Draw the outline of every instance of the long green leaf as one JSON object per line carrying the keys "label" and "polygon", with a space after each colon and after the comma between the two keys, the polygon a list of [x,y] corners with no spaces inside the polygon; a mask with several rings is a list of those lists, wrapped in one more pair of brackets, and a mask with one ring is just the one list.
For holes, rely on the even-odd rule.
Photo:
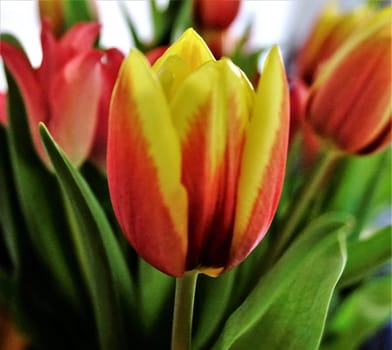
{"label": "long green leaf", "polygon": [[75,236],[75,242],[78,256],[83,269],[95,312],[98,333],[102,350],[127,348],[127,332],[125,327],[130,328],[131,324],[126,324],[123,314],[133,314],[132,298],[134,294],[132,281],[127,268],[125,259],[102,209],[96,200],[88,185],[77,170],[72,166],[64,154],[55,143],[44,126],[40,124],[40,131],[42,140],[54,167],[60,183],[69,201],[69,212],[74,216],[75,226],[78,230]]}
{"label": "long green leaf", "polygon": [[[271,313],[279,315],[279,307],[283,307],[281,312],[287,312],[282,305],[282,299],[294,286],[297,279],[301,281],[307,287],[308,279],[312,278],[311,282],[317,286],[324,278],[328,279],[327,288],[323,294],[317,315],[309,314],[317,323],[311,334],[307,338],[301,349],[310,349],[312,345],[317,347],[322,331],[323,325],[333,289],[342,270],[345,262],[345,255],[343,250],[342,235],[347,233],[352,226],[351,220],[346,216],[326,215],[311,224],[291,246],[277,263],[265,276],[261,278],[256,286],[240,307],[233,313],[227,321],[220,336],[212,349],[221,350],[232,349],[232,345],[237,349],[241,348],[242,341],[246,344],[253,340],[251,336],[255,329],[259,329],[259,324],[262,324]],[[295,341],[296,335],[285,334],[287,344]],[[305,318],[300,318],[297,325],[292,325],[298,333],[301,329],[301,322],[305,321]],[[294,297],[298,300],[298,294],[301,289],[297,288]],[[325,262],[334,271],[325,270]],[[280,320],[287,315],[281,314]],[[266,350],[275,348],[266,346]],[[301,304],[298,304],[299,310],[301,310]],[[243,348],[253,348],[247,345]],[[313,294],[317,292],[313,287]],[[260,342],[259,346],[265,344]]]}
{"label": "long green leaf", "polygon": [[392,226],[387,226],[362,239],[360,237],[355,240],[348,243],[347,248],[348,261],[341,279],[339,282],[339,286],[346,286],[357,282],[387,262],[391,258],[392,246],[391,248],[392,240]]}

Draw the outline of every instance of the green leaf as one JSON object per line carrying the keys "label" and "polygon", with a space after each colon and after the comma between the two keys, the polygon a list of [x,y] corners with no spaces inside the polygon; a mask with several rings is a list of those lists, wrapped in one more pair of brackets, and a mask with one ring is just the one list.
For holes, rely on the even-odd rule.
{"label": "green leaf", "polygon": [[385,150],[366,157],[346,157],[335,173],[338,178],[333,179],[329,193],[334,194],[328,198],[327,206],[326,210],[337,210],[352,214],[357,218],[356,230],[355,231],[357,236],[371,217],[373,217],[385,208],[390,206],[390,197],[392,182],[390,181],[392,168],[392,147],[389,147]]}
{"label": "green leaf", "polygon": [[364,238],[359,237],[354,241],[349,241],[347,247],[348,260],[344,272],[340,281],[339,282],[339,286],[346,286],[354,283],[365,277],[387,262],[391,258],[392,226],[387,226],[379,230]]}
{"label": "green leaf", "polygon": [[127,268],[126,262],[104,213],[87,184],[79,173],[70,163],[64,154],[55,143],[42,123],[40,129],[41,137],[53,165],[60,183],[69,202],[68,210],[74,221],[76,252],[84,273],[94,308],[101,349],[122,349],[130,346],[127,342],[127,332],[125,327],[131,328],[123,315],[132,315],[134,306],[132,299],[134,295],[133,284]]}
{"label": "green leaf", "polygon": [[[319,218],[310,225],[288,249],[282,257],[261,279],[240,307],[230,316],[213,348],[217,350],[253,348],[261,345],[267,349],[315,349],[319,343],[332,293],[345,264],[344,237],[352,225],[352,220],[348,217],[335,214],[330,214]],[[276,339],[280,339],[285,345],[277,346]],[[256,335],[263,330],[263,338]],[[280,332],[281,337],[277,336],[275,332]],[[302,297],[305,292],[308,298]],[[318,302],[313,305],[316,297]],[[289,297],[290,303],[285,303]],[[309,307],[309,313],[305,312]],[[275,330],[268,333],[271,329]]]}
{"label": "green leaf", "polygon": [[9,157],[8,146],[6,138],[6,130],[0,126],[0,206],[0,225],[3,236],[0,240],[0,244],[4,242],[7,251],[6,254],[15,273],[19,266],[19,258],[20,260],[17,244],[17,235],[19,231],[25,230],[23,217],[21,215],[20,210],[15,193],[15,186],[13,180],[13,176]]}
{"label": "green leaf", "polygon": [[392,300],[391,286],[392,280],[392,276],[389,274],[381,277],[375,278],[352,292],[346,299],[334,315],[330,323],[328,338],[322,348],[324,350],[356,350],[360,344],[388,321],[392,314],[391,308]]}
{"label": "green leaf", "polygon": [[134,46],[138,49],[144,53],[147,51],[147,47],[139,37],[138,33],[137,32],[136,27],[130,15],[127,10],[126,6],[124,5],[123,1],[119,1],[119,3],[120,9],[129,30],[134,43]]}
{"label": "green leaf", "polygon": [[[178,1],[172,1],[172,3],[177,6],[171,6],[174,9],[173,14],[169,13],[169,18],[173,19],[169,22],[169,26],[171,30],[170,41],[172,42],[176,40],[187,28],[191,26],[192,21],[191,20],[192,4],[192,0],[184,0],[180,2]],[[169,7],[170,10],[170,4]]]}
{"label": "green leaf", "polygon": [[263,240],[245,261],[231,271],[226,272],[217,278],[213,278],[202,275],[198,276],[195,304],[194,319],[193,344],[196,349],[210,349],[221,330],[225,322],[232,312],[242,303],[244,299],[254,287],[260,277],[260,274],[263,255],[268,247],[268,237],[265,237]]}
{"label": "green leaf", "polygon": [[[170,348],[170,339],[172,324],[172,320],[174,304],[175,279],[161,272],[150,265],[140,258],[138,260],[137,281],[139,288],[138,308],[139,322],[143,328],[143,346],[140,348],[151,349],[163,349]],[[154,334],[153,338],[150,334]]]}
{"label": "green leaf", "polygon": [[74,25],[80,22],[87,22],[97,20],[94,8],[91,0],[80,0],[76,1],[61,1],[61,4],[63,7],[65,23],[66,23],[66,28],[70,28]]}

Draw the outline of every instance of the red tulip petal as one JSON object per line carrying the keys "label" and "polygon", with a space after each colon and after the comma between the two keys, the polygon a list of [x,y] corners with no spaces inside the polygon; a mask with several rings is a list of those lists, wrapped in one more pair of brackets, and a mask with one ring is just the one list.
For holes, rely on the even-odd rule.
{"label": "red tulip petal", "polygon": [[71,48],[74,50],[79,52],[83,50],[87,50],[93,47],[94,43],[97,39],[100,29],[100,23],[90,22],[92,23],[82,23],[74,25],[71,29],[66,32],[60,41],[60,45],[64,48]]}
{"label": "red tulip petal", "polygon": [[97,120],[93,147],[90,158],[99,168],[106,169],[106,154],[107,136],[108,128],[109,106],[111,96],[114,84],[116,80],[120,66],[125,56],[117,49],[110,49],[106,51],[101,64],[102,70],[102,76],[103,80]]}
{"label": "red tulip petal", "polygon": [[60,52],[58,44],[55,39],[50,29],[49,23],[47,21],[43,21],[42,24],[41,35],[42,57],[42,61],[40,66],[37,71],[37,75],[44,95],[48,96],[53,78],[63,59]]}
{"label": "red tulip petal", "polygon": [[26,110],[31,134],[33,141],[38,152],[43,156],[46,154],[41,143],[38,131],[38,123],[41,122],[47,123],[48,117],[47,107],[39,84],[34,71],[27,57],[22,50],[7,42],[0,40],[0,50],[4,63],[5,67],[9,70],[16,82],[24,100]]}
{"label": "red tulip petal", "polygon": [[101,92],[102,79],[100,61],[103,53],[96,51],[91,51],[83,55],[80,55],[68,62],[60,72],[53,83],[49,98],[51,110],[51,116],[47,125],[54,138],[59,144],[75,166],[79,166],[87,157],[91,150],[97,118],[98,108]]}
{"label": "red tulip petal", "polygon": [[237,204],[233,238],[231,248],[230,257],[227,268],[231,268],[241,262],[252,250],[264,236],[271,222],[279,200],[285,171],[289,125],[289,100],[288,89],[284,69],[278,48],[274,47],[270,52],[266,60],[264,69],[259,82],[251,119],[246,131],[246,136],[241,166],[237,197]]}
{"label": "red tulip petal", "polygon": [[115,213],[125,235],[136,250],[146,261],[162,271],[174,276],[183,276],[185,269],[185,262],[187,247],[187,196],[181,181],[181,153],[178,138],[173,127],[167,102],[161,87],[144,56],[136,50],[132,50],[122,65],[112,98],[110,109],[107,165],[110,193]]}

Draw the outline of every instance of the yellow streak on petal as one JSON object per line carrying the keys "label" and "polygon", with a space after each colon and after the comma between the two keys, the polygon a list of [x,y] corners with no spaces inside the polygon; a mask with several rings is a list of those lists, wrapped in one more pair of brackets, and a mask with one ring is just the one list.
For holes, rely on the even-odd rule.
{"label": "yellow streak on petal", "polygon": [[349,59],[350,52],[353,50],[364,41],[367,40],[375,35],[384,35],[389,33],[389,37],[391,37],[392,15],[392,7],[389,7],[381,11],[370,20],[366,22],[364,26],[349,38],[346,43],[341,46],[329,61],[325,63],[317,76],[315,81],[312,86],[312,90],[317,88],[325,82],[342,60]]}
{"label": "yellow streak on petal", "polygon": [[174,44],[169,47],[161,57],[157,60],[153,66],[153,71],[158,72],[166,62],[169,57],[174,55],[178,56],[186,62],[189,66],[191,71],[193,71],[200,67],[203,64],[209,61],[215,61],[215,59],[208,47],[202,38],[191,28],[186,30]]}
{"label": "yellow streak on petal", "polygon": [[219,71],[215,61],[206,64],[198,70],[189,76],[179,88],[171,102],[171,110],[172,118],[181,142],[186,142],[188,135],[191,131],[194,122],[196,117],[200,116],[199,110],[210,103],[211,107],[210,111],[210,115],[205,118],[208,124],[205,128],[206,136],[209,142],[209,151],[211,170],[213,176],[219,163],[222,161],[224,152],[226,136],[226,130],[225,117],[226,119],[223,91],[221,84]]}
{"label": "yellow streak on petal", "polygon": [[122,65],[120,71],[113,95],[116,95],[118,90],[128,94],[124,100],[132,98],[138,109],[136,114],[139,119],[143,131],[144,137],[149,146],[150,155],[156,167],[161,191],[164,202],[170,212],[174,226],[178,234],[183,238],[185,247],[187,243],[187,194],[181,182],[181,157],[180,144],[170,116],[168,104],[159,82],[155,75],[152,71],[147,60],[138,50],[134,49],[130,53]]}
{"label": "yellow streak on petal", "polygon": [[164,91],[166,95],[168,101],[170,101],[173,95],[177,90],[179,86],[186,78],[191,72],[189,65],[179,56],[174,55],[169,57],[165,62],[165,64],[161,66],[157,72],[157,75]]}
{"label": "yellow streak on petal", "polygon": [[269,186],[269,183],[264,184],[264,176],[267,166],[271,161],[272,147],[274,146],[278,129],[281,121],[280,117],[286,82],[285,74],[279,50],[275,45],[271,50],[267,56],[257,90],[251,119],[246,131],[244,151],[241,164],[241,168],[238,188],[237,193],[237,202],[234,232],[232,247],[236,245],[245,231],[251,215],[256,200],[258,196],[259,190],[262,186]]}

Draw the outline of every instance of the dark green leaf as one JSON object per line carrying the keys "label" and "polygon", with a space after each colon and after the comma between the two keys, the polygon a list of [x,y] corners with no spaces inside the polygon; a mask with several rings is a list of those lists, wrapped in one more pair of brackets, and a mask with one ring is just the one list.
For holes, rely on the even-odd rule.
{"label": "dark green leaf", "polygon": [[74,237],[76,248],[76,253],[82,267],[94,308],[101,348],[103,350],[128,348],[127,341],[130,326],[123,315],[132,315],[133,311],[132,299],[135,294],[125,259],[102,209],[96,200],[89,187],[80,174],[70,163],[64,154],[55,143],[45,127],[41,124],[40,129],[42,140],[54,167],[60,183],[68,200],[68,211],[73,221]]}

